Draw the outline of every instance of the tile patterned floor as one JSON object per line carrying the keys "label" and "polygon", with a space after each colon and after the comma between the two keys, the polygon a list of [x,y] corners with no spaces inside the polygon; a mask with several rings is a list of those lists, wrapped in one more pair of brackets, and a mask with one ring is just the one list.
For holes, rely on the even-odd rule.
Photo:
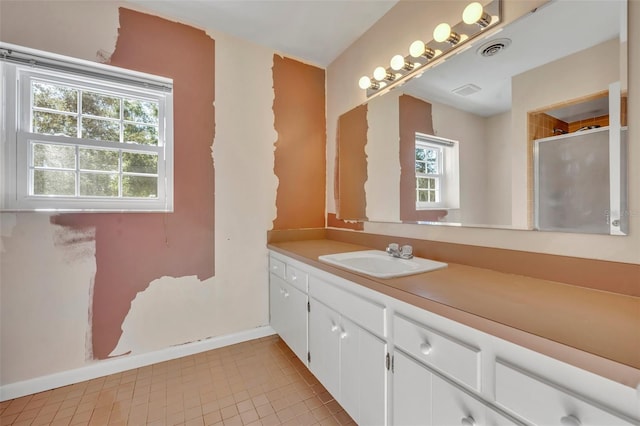
{"label": "tile patterned floor", "polygon": [[0,403],[0,425],[189,425],[248,425],[355,425],[355,423],[283,342],[277,335],[263,338],[68,386]]}

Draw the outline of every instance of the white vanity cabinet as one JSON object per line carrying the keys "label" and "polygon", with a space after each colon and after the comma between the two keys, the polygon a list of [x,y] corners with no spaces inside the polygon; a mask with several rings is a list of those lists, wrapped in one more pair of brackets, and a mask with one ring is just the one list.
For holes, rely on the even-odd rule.
{"label": "white vanity cabinet", "polygon": [[476,397],[472,396],[453,384],[436,375],[433,376],[432,393],[433,397],[432,404],[433,408],[432,421],[432,425],[489,426],[513,426],[519,424],[487,405]]}
{"label": "white vanity cabinet", "polygon": [[270,323],[272,327],[303,362],[307,364],[307,286],[307,273],[292,265],[272,256],[270,260],[269,296],[270,300]]}
{"label": "white vanity cabinet", "polygon": [[634,389],[415,306],[279,254],[272,254],[270,260],[271,325],[332,395],[359,425],[436,426],[450,425],[473,426],[546,425],[571,426],[640,426],[640,394]]}
{"label": "white vanity cabinet", "polygon": [[[309,295],[309,336],[310,370],[357,423],[363,425],[386,425],[386,375],[387,345],[384,339],[375,335],[366,329],[375,329],[384,323],[384,307],[338,288],[332,284],[312,276],[310,280]],[[342,307],[340,312],[327,305]],[[344,309],[349,306],[357,309]]]}
{"label": "white vanity cabinet", "polygon": [[393,357],[392,396],[392,419],[391,424],[400,425],[431,425],[432,407],[432,373],[423,365],[417,362],[401,351],[395,350]]}
{"label": "white vanity cabinet", "polygon": [[519,424],[481,400],[480,393],[481,350],[473,345],[451,336],[432,326],[428,326],[404,315],[396,314],[393,318],[393,331],[391,335],[395,346],[392,363],[392,425],[423,425],[502,426]]}
{"label": "white vanity cabinet", "polygon": [[[559,386],[507,362],[499,359],[496,363],[496,402],[524,419],[536,425],[563,426],[628,426],[640,424],[639,422],[624,418],[602,408],[597,407],[595,403],[588,403],[581,397]],[[640,411],[640,401],[637,401],[638,408]]]}

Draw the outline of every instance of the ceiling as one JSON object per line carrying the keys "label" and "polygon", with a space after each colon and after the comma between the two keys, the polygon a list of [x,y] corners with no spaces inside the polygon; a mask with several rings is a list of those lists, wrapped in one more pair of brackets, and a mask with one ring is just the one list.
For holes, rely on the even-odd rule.
{"label": "ceiling", "polygon": [[355,41],[392,7],[396,4],[398,0],[172,0],[128,0],[143,8],[197,27],[218,31],[271,48],[280,53],[323,67],[327,66]]}
{"label": "ceiling", "polygon": [[[577,1],[573,0],[558,0],[546,4],[527,16],[508,25],[501,31],[472,45],[434,67],[426,70],[422,77],[411,81],[402,87],[403,91],[418,97],[452,106],[485,117],[506,111],[511,108],[511,78],[526,71],[604,42],[619,37],[625,2],[606,0]],[[481,56],[477,53],[484,45],[506,38],[511,41],[508,47],[490,58]],[[463,91],[468,96],[462,96],[453,92],[472,84],[481,90],[472,93]]]}

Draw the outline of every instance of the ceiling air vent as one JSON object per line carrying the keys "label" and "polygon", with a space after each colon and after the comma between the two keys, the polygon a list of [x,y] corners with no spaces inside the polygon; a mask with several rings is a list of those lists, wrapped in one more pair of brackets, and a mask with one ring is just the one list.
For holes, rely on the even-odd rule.
{"label": "ceiling air vent", "polygon": [[477,53],[481,56],[486,57],[491,57],[496,55],[506,49],[511,43],[511,39],[502,38],[504,39],[500,39],[492,40],[482,45],[477,49]]}
{"label": "ceiling air vent", "polygon": [[473,84],[467,84],[465,85],[460,87],[453,90],[451,91],[454,93],[461,96],[468,96],[481,90],[481,88]]}

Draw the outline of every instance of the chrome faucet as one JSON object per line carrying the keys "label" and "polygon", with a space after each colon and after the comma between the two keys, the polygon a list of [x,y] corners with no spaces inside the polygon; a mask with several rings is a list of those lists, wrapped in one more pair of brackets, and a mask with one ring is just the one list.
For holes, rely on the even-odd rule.
{"label": "chrome faucet", "polygon": [[400,247],[397,243],[390,243],[386,249],[386,252],[390,255],[397,258],[409,259],[413,258],[412,250],[412,246],[408,245],[404,245]]}

